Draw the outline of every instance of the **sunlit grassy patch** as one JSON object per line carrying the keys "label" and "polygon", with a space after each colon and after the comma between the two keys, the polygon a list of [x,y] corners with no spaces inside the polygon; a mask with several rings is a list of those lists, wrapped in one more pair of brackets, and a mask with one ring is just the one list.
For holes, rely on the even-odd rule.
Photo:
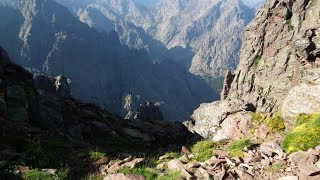
{"label": "sunlit grassy patch", "polygon": [[156,170],[151,168],[146,167],[136,168],[131,169],[131,168],[126,167],[122,169],[121,168],[120,172],[126,174],[132,174],[145,176],[147,180],[153,180],[157,178],[158,176],[158,174]]}
{"label": "sunlit grassy patch", "polygon": [[236,141],[235,141],[230,144],[228,148],[229,152],[230,152],[230,156],[234,157],[235,156],[239,157],[243,157],[243,151],[245,147],[248,147],[252,145],[252,143],[250,139],[241,139]]}
{"label": "sunlit grassy patch", "polygon": [[299,114],[299,115],[296,120],[295,123],[295,127],[299,126],[312,120],[316,118],[319,114],[317,113],[310,114],[306,114],[302,113],[304,114]]}
{"label": "sunlit grassy patch", "polygon": [[265,114],[257,112],[251,113],[248,114],[252,117],[252,121],[253,123],[252,125],[253,127],[251,131],[253,134],[255,130],[255,128],[257,128],[263,123],[268,126],[269,130],[270,131],[274,133],[278,133],[284,130],[285,128],[284,120],[281,116],[281,114],[282,113],[278,112],[274,114],[270,117],[267,117],[267,114]]}
{"label": "sunlit grassy patch", "polygon": [[215,147],[214,143],[208,140],[203,140],[205,141],[200,141],[195,144],[191,147],[191,152],[195,154],[194,160],[201,161],[205,161],[211,158],[213,154],[212,154]]}
{"label": "sunlit grassy patch", "polygon": [[306,120],[307,122],[300,125],[295,128],[289,133],[287,134],[281,144],[284,149],[288,154],[301,150],[308,150],[309,148],[313,148],[320,144],[320,116],[315,117],[309,116],[314,119]]}
{"label": "sunlit grassy patch", "polygon": [[181,175],[181,171],[173,171],[175,172],[171,172],[158,177],[156,180],[179,180],[179,179]]}

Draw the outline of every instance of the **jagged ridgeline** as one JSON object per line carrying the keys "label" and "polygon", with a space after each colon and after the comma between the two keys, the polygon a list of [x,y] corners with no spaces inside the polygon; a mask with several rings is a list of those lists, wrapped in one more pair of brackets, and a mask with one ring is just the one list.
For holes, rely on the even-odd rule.
{"label": "jagged ridgeline", "polygon": [[[202,102],[206,102],[217,99],[217,95],[201,80],[193,76],[178,64],[171,61],[154,62],[145,50],[133,50],[120,43],[118,34],[113,31],[108,32],[100,32],[79,21],[68,9],[52,0],[16,0],[10,1],[0,0],[0,16],[3,20],[0,29],[0,44],[4,47],[15,62],[33,72],[39,72],[54,76],[62,74],[71,80],[71,86],[72,94],[82,99],[97,103],[117,114],[126,115],[128,111],[135,110],[140,104],[146,100],[158,102],[166,120],[179,121],[187,119],[193,110]],[[134,99],[129,102],[125,100],[130,96]],[[123,106],[130,104],[130,110]]]}

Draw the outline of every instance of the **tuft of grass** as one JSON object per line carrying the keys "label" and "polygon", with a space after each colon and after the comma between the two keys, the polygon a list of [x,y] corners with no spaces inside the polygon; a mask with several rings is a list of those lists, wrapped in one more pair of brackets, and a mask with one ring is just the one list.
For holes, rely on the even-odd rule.
{"label": "tuft of grass", "polygon": [[36,169],[32,170],[31,170],[27,172],[24,175],[23,173],[23,178],[27,180],[52,180],[53,178],[53,176],[49,174]]}
{"label": "tuft of grass", "polygon": [[265,120],[266,124],[269,128],[270,131],[273,132],[279,132],[285,129],[284,119],[281,116],[281,114],[282,113],[278,112],[276,113],[272,116],[268,118]]}
{"label": "tuft of grass", "polygon": [[27,147],[26,156],[26,160],[27,164],[33,167],[38,167],[36,168],[45,167],[52,167],[51,160],[47,154],[44,150],[40,143],[41,142],[31,142],[29,146]]}
{"label": "tuft of grass", "polygon": [[307,122],[300,125],[294,128],[291,132],[287,134],[281,144],[282,148],[289,154],[296,152],[300,150],[305,151],[311,148],[313,148],[320,144],[320,115],[318,115],[318,116],[312,119],[308,120],[306,120]]}
{"label": "tuft of grass", "polygon": [[299,126],[312,120],[313,119],[314,119],[320,114],[316,113],[310,114],[306,114],[302,113],[304,114],[299,114],[299,115],[295,121],[295,127]]}
{"label": "tuft of grass", "polygon": [[55,175],[54,178],[58,180],[66,180],[70,179],[70,169],[66,166],[64,167],[59,169]]}
{"label": "tuft of grass", "polygon": [[287,24],[288,22],[288,30],[289,32],[293,30],[294,30],[294,26],[292,24],[291,18],[290,20],[288,20]]}
{"label": "tuft of grass", "polygon": [[252,65],[255,70],[258,66],[260,61],[261,61],[262,57],[260,55],[256,55],[253,60],[253,64]]}
{"label": "tuft of grass", "polygon": [[200,161],[202,162],[207,160],[211,158],[213,154],[212,155],[214,148],[215,150],[215,144],[212,142],[208,140],[203,140],[205,141],[200,141],[195,144],[191,147],[191,152],[195,154],[195,156],[194,160]]}
{"label": "tuft of grass", "polygon": [[145,176],[147,180],[153,180],[157,178],[158,176],[158,174],[156,170],[151,168],[133,168],[133,169],[126,167],[123,168],[118,172],[126,174],[132,174]]}
{"label": "tuft of grass", "polygon": [[228,148],[228,149],[230,152],[230,156],[235,157],[235,156],[242,157],[243,157],[243,151],[245,147],[248,147],[252,145],[252,143],[250,139],[241,139],[236,141],[235,141],[230,144]]}
{"label": "tuft of grass", "polygon": [[89,151],[88,154],[90,161],[96,161],[106,156],[105,155],[105,154],[101,152],[97,151]]}
{"label": "tuft of grass", "polygon": [[281,171],[283,168],[282,164],[278,163],[275,163],[266,167],[265,168],[264,170],[268,172],[281,172]]}
{"label": "tuft of grass", "polygon": [[181,176],[181,171],[174,171],[169,173],[168,173],[158,177],[156,180],[178,180]]}

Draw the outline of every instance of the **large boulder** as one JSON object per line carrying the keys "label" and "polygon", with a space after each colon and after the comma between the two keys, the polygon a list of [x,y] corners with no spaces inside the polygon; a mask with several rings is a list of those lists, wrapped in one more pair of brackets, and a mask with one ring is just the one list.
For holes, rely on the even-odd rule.
{"label": "large boulder", "polygon": [[[244,112],[248,110],[254,110],[251,104],[248,104],[240,100],[235,99],[231,100],[225,99],[227,100],[218,101],[211,103],[207,103],[201,104],[199,108],[195,110],[191,118],[194,123],[192,130],[200,135],[205,138],[208,138],[214,141],[218,141],[224,139],[232,138],[235,136],[227,136],[232,133],[233,129],[228,128],[224,121],[227,119],[227,123],[233,123],[232,121],[241,122],[245,125],[241,125],[241,129],[247,124],[250,119],[247,115],[241,113],[237,114],[239,112]],[[226,118],[231,115],[231,116],[236,116],[235,120],[233,117]]]}
{"label": "large boulder", "polygon": [[282,116],[287,119],[292,119],[302,113],[311,114],[311,113],[320,112],[320,68],[316,68],[318,69],[313,69],[306,72],[304,77],[302,77],[302,83],[292,88],[288,95],[285,99],[282,106]]}
{"label": "large boulder", "polygon": [[290,92],[286,98],[283,103],[282,109],[282,113],[283,117],[288,118],[293,118],[297,116],[302,113],[306,113],[309,114],[317,112],[320,112],[320,85],[313,86],[313,85],[304,84],[300,84],[300,85],[294,87]]}
{"label": "large boulder", "polygon": [[251,116],[246,112],[237,112],[239,113],[229,115],[221,124],[221,127],[225,135],[230,139],[234,140],[239,139],[244,137],[248,134],[250,133],[250,124],[252,120],[252,116]]}

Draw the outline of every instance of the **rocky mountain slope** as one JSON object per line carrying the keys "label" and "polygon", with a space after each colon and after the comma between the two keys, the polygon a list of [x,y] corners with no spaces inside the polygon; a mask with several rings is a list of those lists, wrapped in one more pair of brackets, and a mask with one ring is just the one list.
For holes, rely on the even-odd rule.
{"label": "rocky mountain slope", "polygon": [[[301,123],[296,118],[302,115],[320,112],[319,103],[319,73],[320,53],[319,34],[320,30],[319,1],[314,0],[302,1],[287,1],[269,0],[263,8],[258,12],[257,16],[249,25],[245,30],[239,65],[235,73],[236,74],[228,73],[225,80],[224,89],[221,94],[222,101],[202,104],[192,115],[193,122],[186,122],[187,126],[204,137],[217,141],[223,139],[233,139],[241,137],[246,137],[248,133],[253,133],[257,137],[266,137],[271,131],[284,129],[285,127],[289,130]],[[259,125],[256,130],[249,124],[258,123]],[[316,140],[315,144],[320,143]],[[301,127],[303,131],[305,127]]]}
{"label": "rocky mountain slope", "polygon": [[229,87],[223,98],[238,98],[252,103],[256,106],[258,111],[267,112],[274,112],[280,110],[284,100],[287,96],[292,88],[305,81],[305,76],[315,76],[310,78],[317,78],[315,73],[310,72],[315,71],[319,68],[320,56],[319,33],[320,29],[319,16],[319,1],[269,1],[257,15],[254,21],[246,28],[244,36],[244,41],[241,52],[240,63],[234,75],[234,78]]}
{"label": "rocky mountain slope", "polygon": [[[89,153],[98,154],[94,152],[100,150],[101,152],[108,153],[108,159],[113,156],[117,157],[120,152],[139,152],[146,149],[153,150],[161,148],[170,148],[170,144],[174,146],[180,143],[185,143],[185,140],[193,136],[182,124],[148,120],[143,122],[140,118],[134,121],[125,120],[120,117],[100,108],[93,104],[85,103],[75,99],[70,95],[70,91],[66,77],[60,76],[53,78],[38,74],[32,74],[26,70],[10,61],[6,52],[0,47],[0,120],[1,124],[0,131],[0,179],[17,179],[9,175],[13,173],[6,170],[10,168],[7,163],[11,163],[28,166],[31,168],[60,168],[64,166],[70,167],[69,178],[74,177],[76,179],[83,177],[89,172],[97,168],[92,163],[97,158]],[[151,112],[140,111],[140,117],[145,117]]]}
{"label": "rocky mountain slope", "polygon": [[[245,5],[240,0],[229,0],[225,1],[219,0],[201,0],[201,2],[196,0],[183,1],[177,0],[161,0],[153,8],[147,8],[139,4],[132,0],[106,0],[102,1],[93,1],[89,4],[76,11],[80,20],[95,28],[108,31],[114,27],[119,34],[122,43],[126,44],[135,49],[145,48],[154,59],[170,59],[180,63],[192,73],[198,75],[206,77],[216,77],[223,76],[226,70],[234,70],[238,62],[239,53],[243,29],[248,22],[254,17],[254,10]],[[67,4],[60,0],[57,0],[73,9],[76,5]]]}
{"label": "rocky mountain slope", "polygon": [[34,72],[39,72],[54,76],[61,74],[71,79],[72,94],[87,101],[95,102],[115,113],[125,116],[130,111],[135,111],[146,99],[160,104],[166,120],[183,120],[188,118],[194,108],[201,102],[216,99],[215,93],[200,80],[190,74],[177,64],[166,61],[159,63],[152,62],[148,54],[143,50],[130,50],[126,45],[121,45],[119,38],[115,32],[99,32],[76,19],[66,8],[51,0],[22,0],[12,1],[0,0],[0,16],[3,20],[0,29],[0,44],[5,47],[15,62]]}

